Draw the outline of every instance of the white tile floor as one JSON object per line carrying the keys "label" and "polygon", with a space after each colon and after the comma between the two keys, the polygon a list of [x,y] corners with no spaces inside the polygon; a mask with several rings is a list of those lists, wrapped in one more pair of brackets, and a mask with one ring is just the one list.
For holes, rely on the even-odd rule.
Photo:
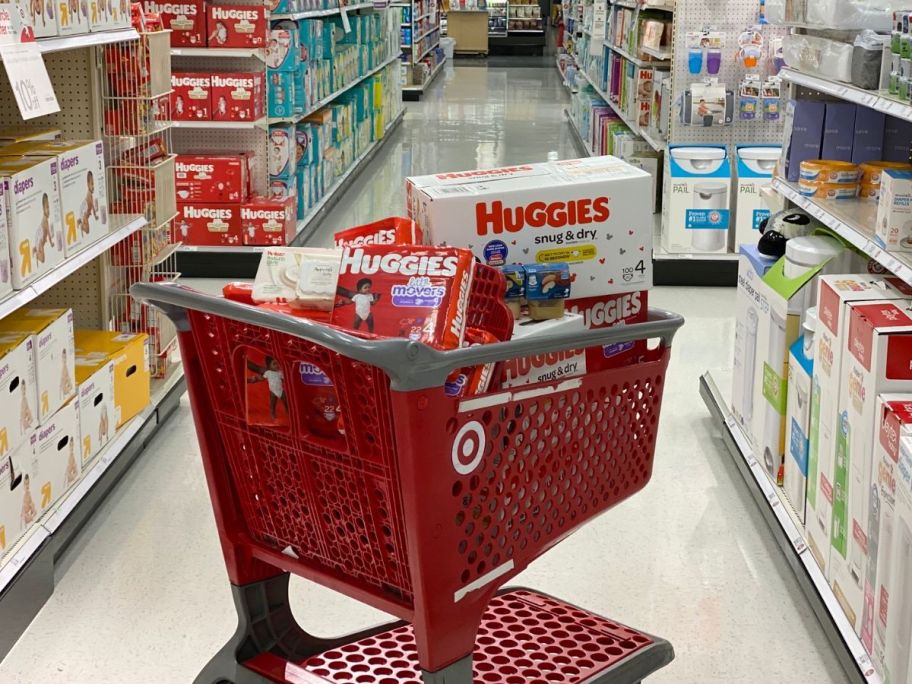
{"label": "white tile floor", "polygon": [[[665,288],[653,291],[650,303],[683,313],[688,322],[676,341],[668,378],[654,476],[648,487],[548,553],[517,579],[517,583],[535,587],[670,639],[678,658],[650,682],[845,682],[831,651],[728,457],[714,441],[707,413],[698,395],[698,376],[707,368],[727,377],[733,336],[734,290]],[[68,560],[54,595],[0,667],[1,682],[88,682],[187,683],[234,631],[234,615],[186,399],[181,408],[97,514]],[[404,126],[328,219],[327,230],[402,210],[402,175],[544,159],[551,148],[564,157],[577,155],[559,111],[564,95],[554,69],[459,68],[448,71],[424,102],[410,106]],[[343,633],[380,620],[385,616],[306,582],[292,580],[293,605],[303,625],[319,633]]]}

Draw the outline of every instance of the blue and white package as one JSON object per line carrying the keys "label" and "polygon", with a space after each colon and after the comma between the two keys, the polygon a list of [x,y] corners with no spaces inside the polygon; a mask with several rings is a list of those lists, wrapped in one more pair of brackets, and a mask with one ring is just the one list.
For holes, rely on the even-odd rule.
{"label": "blue and white package", "polygon": [[704,145],[700,146],[670,145],[666,160],[665,201],[663,207],[663,246],[668,253],[726,252],[731,221],[730,203],[731,183],[731,166],[726,145]]}
{"label": "blue and white package", "polygon": [[268,116],[273,117],[292,117],[295,113],[296,86],[295,88],[296,72],[275,71],[270,69],[267,74]]}
{"label": "blue and white package", "polygon": [[771,184],[773,171],[777,161],[781,155],[781,147],[772,145],[740,145],[736,147],[735,244],[740,249],[741,244],[756,244],[759,238],[759,224],[770,215],[770,211],[762,197],[762,190]]}

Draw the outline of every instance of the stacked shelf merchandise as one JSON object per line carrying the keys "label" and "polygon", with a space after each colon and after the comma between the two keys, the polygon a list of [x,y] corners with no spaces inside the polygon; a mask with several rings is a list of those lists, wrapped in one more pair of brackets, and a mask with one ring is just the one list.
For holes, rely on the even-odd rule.
{"label": "stacked shelf merchandise", "polygon": [[542,14],[542,10],[539,4],[530,0],[510,0],[508,7],[508,33],[519,33],[540,34],[544,34],[544,20]]}
{"label": "stacked shelf merchandise", "polygon": [[507,37],[508,13],[509,7],[508,0],[488,0],[487,6],[488,8],[488,29],[490,37]]}
{"label": "stacked shelf merchandise", "polygon": [[407,100],[418,100],[425,90],[439,73],[445,60],[444,51],[440,48],[441,26],[441,14],[436,0],[410,0],[409,3],[397,3],[392,6],[401,14],[401,49],[403,98]]}
{"label": "stacked shelf merchandise", "polygon": [[489,42],[492,49],[497,48],[503,52],[510,51],[515,48],[526,49],[531,48],[542,55],[545,42],[545,20],[550,10],[550,3],[545,0],[487,0],[489,19]]}
{"label": "stacked shelf merchandise", "polygon": [[[169,226],[175,203],[168,100],[170,85],[167,32],[120,28],[64,37],[40,37],[38,41],[61,111],[23,121],[12,96],[0,110],[0,174],[7,186],[0,261],[0,327],[4,393],[17,389],[15,403],[0,410],[0,608],[5,624],[0,638],[0,659],[8,652],[54,590],[57,561],[175,406],[183,389],[183,374],[171,353],[174,326],[154,318],[128,298],[126,288],[135,283],[163,280],[172,270]],[[41,194],[30,200],[31,187]]]}
{"label": "stacked shelf merchandise", "polygon": [[[268,245],[300,243],[307,239],[319,221],[401,118],[399,56],[403,30],[399,8],[375,10],[371,3],[315,7],[283,2],[272,13],[264,7],[219,3],[200,5],[199,14],[209,18],[210,31],[201,21],[186,22],[166,14],[165,24],[172,22],[171,54],[177,179],[178,215],[172,229],[182,245],[177,254],[178,269],[187,276],[254,274],[261,250]],[[237,29],[245,21],[252,31]],[[213,177],[223,182],[215,187]]]}
{"label": "stacked shelf merchandise", "polygon": [[[788,314],[810,319],[812,392],[808,425],[789,423],[784,439],[782,484],[770,477],[758,452],[754,421],[744,419],[745,400],[723,395],[708,372],[701,380],[701,392],[734,460],[852,682],[907,682],[912,670],[912,595],[907,587],[912,568],[902,532],[910,527],[912,443],[908,417],[900,411],[912,401],[912,384],[907,373],[894,373],[889,348],[908,338],[908,328],[889,329],[892,324],[909,320],[909,291],[878,287],[869,293],[852,283],[870,283],[877,277],[867,271],[883,271],[912,287],[912,254],[909,250],[908,200],[911,180],[912,109],[899,93],[890,93],[893,78],[864,80],[865,74],[880,75],[879,57],[865,69],[851,69],[855,35],[865,28],[885,31],[884,16],[868,16],[874,26],[847,12],[844,3],[824,4],[838,12],[825,23],[818,17],[790,16],[790,21],[842,29],[843,34],[789,36],[784,51],[791,66],[780,73],[789,86],[788,135],[771,189],[781,205],[797,207],[881,268],[862,269],[855,279],[843,274],[835,285],[817,284],[819,323],[803,306]],[[851,345],[864,312],[874,308],[886,315],[870,338],[888,339],[888,359],[873,359],[875,344]],[[742,346],[762,336],[759,327],[748,323],[751,298],[743,297],[736,334]],[[840,165],[842,187],[821,191],[813,172]],[[905,12],[896,12],[895,48],[912,44]],[[811,45],[831,56],[815,65],[829,75],[800,70],[811,68],[802,50]],[[758,373],[757,362],[746,364],[736,352],[735,378]],[[798,395],[792,374],[780,386],[779,394]],[[903,369],[909,365],[907,350],[896,358]],[[879,301],[875,308],[864,302],[842,303],[851,299]],[[899,63],[906,57],[887,54],[882,58]],[[803,122],[819,120],[819,126],[805,130]],[[757,306],[770,298],[759,289]],[[897,410],[887,408],[890,398],[899,402]],[[833,35],[848,37],[844,44],[832,39]],[[793,405],[789,398],[785,415],[790,417]],[[858,408],[875,406],[869,415]]]}

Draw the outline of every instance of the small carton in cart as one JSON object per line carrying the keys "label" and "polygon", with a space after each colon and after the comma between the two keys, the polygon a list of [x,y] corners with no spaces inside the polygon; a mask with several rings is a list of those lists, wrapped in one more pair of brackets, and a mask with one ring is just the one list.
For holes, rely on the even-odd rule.
{"label": "small carton in cart", "polygon": [[420,176],[407,179],[407,204],[410,217],[429,233],[429,242],[469,248],[482,263],[492,266],[511,264],[566,262],[570,268],[572,280],[571,300],[648,289],[652,283],[652,241],[653,219],[650,201],[652,182],[649,174],[611,156],[531,164],[504,168]]}

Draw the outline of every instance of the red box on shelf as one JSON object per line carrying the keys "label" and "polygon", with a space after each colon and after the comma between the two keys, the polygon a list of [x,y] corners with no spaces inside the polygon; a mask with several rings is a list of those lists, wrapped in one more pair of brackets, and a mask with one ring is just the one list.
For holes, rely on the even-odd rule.
{"label": "red box on shelf", "polygon": [[211,95],[212,119],[222,121],[248,121],[258,119],[265,115],[264,78],[263,73],[255,72],[232,72],[228,73],[211,73],[212,91]]}
{"label": "red box on shelf", "polygon": [[295,236],[296,230],[296,197],[292,196],[282,200],[277,200],[259,196],[252,198],[241,206],[240,212],[241,228],[245,245],[288,245]]}
{"label": "red box on shelf", "polygon": [[159,2],[155,0],[143,0],[143,7],[145,12],[156,12],[160,14],[164,28],[171,30],[171,45],[177,47],[204,47],[206,43],[206,6],[204,0],[180,0],[176,2]]}
{"label": "red box on shelf", "polygon": [[175,220],[175,239],[189,245],[242,245],[240,225],[240,204],[188,203],[178,203],[178,215]]}
{"label": "red box on shelf", "polygon": [[247,199],[249,192],[249,161],[247,155],[208,154],[204,155],[177,155],[175,162],[175,177],[177,198],[179,202],[224,203],[240,203]]}
{"label": "red box on shelf", "polygon": [[212,91],[211,73],[193,72],[173,72],[171,78],[172,89],[171,96],[171,107],[173,120],[189,121],[194,120],[210,120],[212,113],[211,97]]}
{"label": "red box on shelf", "polygon": [[208,46],[215,48],[254,48],[265,47],[266,43],[267,22],[264,4],[258,5],[208,5],[207,12],[207,26]]}

